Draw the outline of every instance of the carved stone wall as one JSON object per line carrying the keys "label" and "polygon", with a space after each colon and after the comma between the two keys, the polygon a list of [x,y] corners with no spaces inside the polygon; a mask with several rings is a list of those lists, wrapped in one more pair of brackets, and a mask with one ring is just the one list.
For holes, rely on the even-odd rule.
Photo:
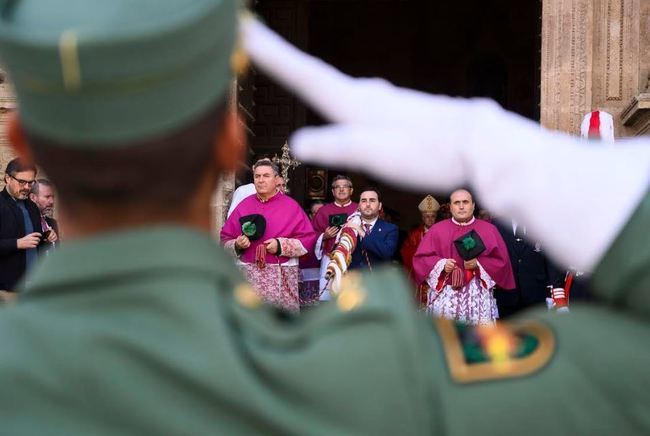
{"label": "carved stone wall", "polygon": [[591,108],[593,41],[591,28],[593,27],[593,0],[544,0],[543,4],[542,17],[541,107],[541,123],[551,129],[574,133],[578,132],[582,115]]}
{"label": "carved stone wall", "polygon": [[[213,225],[212,232],[214,237],[218,239],[220,230],[225,222],[227,213],[235,188],[235,173],[228,173],[222,174],[213,195],[212,202],[212,218]],[[238,85],[237,80],[233,80],[230,89],[230,104],[233,114],[232,116],[236,116],[238,104]]]}
{"label": "carved stone wall", "polygon": [[624,125],[621,114],[635,96],[645,89],[649,66],[647,52],[650,40],[646,32],[649,28],[650,8],[648,0],[544,0],[542,15],[541,123],[546,127],[578,135],[581,120],[586,112],[597,109],[608,111],[614,116],[616,137],[629,136],[639,133],[637,128]]}
{"label": "carved stone wall", "polygon": [[[0,69],[0,173],[2,173],[6,167],[7,163],[15,156],[8,145],[5,133],[5,126],[8,113],[15,108],[15,100],[10,87],[6,79],[6,75],[2,69]],[[0,177],[0,190],[4,185],[4,177]]]}

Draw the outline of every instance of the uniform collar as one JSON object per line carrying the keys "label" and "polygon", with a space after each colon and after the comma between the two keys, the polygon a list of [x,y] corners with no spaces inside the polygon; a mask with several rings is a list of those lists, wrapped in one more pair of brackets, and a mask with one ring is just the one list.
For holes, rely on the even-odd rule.
{"label": "uniform collar", "polygon": [[24,291],[29,294],[58,289],[65,291],[75,286],[96,283],[101,281],[126,279],[133,280],[152,274],[162,276],[186,271],[197,276],[203,275],[215,279],[225,271],[236,280],[236,271],[223,267],[233,262],[217,245],[209,234],[178,226],[170,225],[106,233],[82,240],[66,242],[61,248],[39,264],[29,278],[29,282]]}

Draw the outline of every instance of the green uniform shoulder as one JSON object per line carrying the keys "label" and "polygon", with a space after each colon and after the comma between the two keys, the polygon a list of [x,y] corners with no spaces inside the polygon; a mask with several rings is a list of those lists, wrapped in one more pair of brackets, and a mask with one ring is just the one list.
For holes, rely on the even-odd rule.
{"label": "green uniform shoulder", "polygon": [[650,190],[641,202],[625,227],[614,242],[596,269],[592,281],[594,289],[600,297],[611,303],[624,306],[627,310],[639,313],[647,319],[650,315],[650,254],[650,194]]}

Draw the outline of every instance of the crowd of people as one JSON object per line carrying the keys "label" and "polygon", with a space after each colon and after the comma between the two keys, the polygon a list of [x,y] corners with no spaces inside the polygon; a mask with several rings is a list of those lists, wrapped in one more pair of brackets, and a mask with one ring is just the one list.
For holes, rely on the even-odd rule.
{"label": "crowd of people", "polygon": [[16,157],[7,164],[4,178],[5,186],[0,195],[0,299],[9,299],[14,298],[17,284],[37,263],[40,257],[49,255],[59,242],[58,222],[53,218],[55,198],[54,187],[48,179],[36,179],[37,173],[36,166]]}
{"label": "crowd of people", "polygon": [[[374,80],[355,79],[290,45],[258,20],[242,12],[237,0],[23,1],[0,1],[0,58],[12,78],[19,109],[8,116],[6,137],[23,162],[6,170],[2,215],[3,248],[17,269],[32,266],[42,239],[56,241],[41,223],[36,199],[47,206],[45,183],[32,193],[36,161],[58,189],[58,213],[65,225],[65,244],[28,273],[16,300],[0,308],[0,429],[7,435],[277,434],[424,435],[646,435],[650,432],[648,380],[650,318],[650,151],[647,138],[597,150],[567,135],[550,132],[489,102],[432,95]],[[254,168],[254,192],[236,205],[221,233],[224,251],[211,238],[211,204],[215,187],[224,174],[236,170],[245,151],[242,125],[228,111],[234,61],[248,55],[268,78],[285,85],[332,124],[299,130],[290,140],[296,158],[322,166],[366,171],[375,178],[420,192],[450,192],[450,218],[431,225],[429,216],[413,254],[412,277],[427,284],[427,310],[442,317],[415,312],[403,276],[375,264],[386,257],[394,229],[379,218],[382,197],[376,189],[360,189],[357,198],[346,178],[335,180],[336,191],[345,191],[328,214],[324,205],[313,216],[327,215],[318,231],[298,204],[283,193],[272,161],[258,162]],[[474,194],[494,215],[509,217],[504,230],[516,243],[527,242],[536,257],[543,251],[571,269],[565,281],[578,281],[578,271],[591,271],[595,304],[576,308],[567,316],[540,310],[491,327],[450,321],[446,316],[480,322],[494,316],[494,304],[487,297],[492,286],[514,287],[521,272],[512,269],[525,255],[510,256],[506,240],[494,225],[474,216]],[[310,267],[332,252],[325,279],[356,267],[369,269],[364,275],[348,271],[327,302],[297,316],[261,303],[263,299],[292,311],[299,310],[300,259],[315,248]],[[589,207],[602,205],[605,197],[609,203],[585,219],[575,219]],[[345,221],[341,209],[359,202]],[[436,209],[430,198],[422,209]]]}
{"label": "crowd of people", "polygon": [[[352,228],[360,237],[347,262],[346,269],[371,271],[383,264],[400,264],[412,285],[415,305],[428,313],[473,324],[488,324],[532,306],[558,303],[552,296],[561,291],[564,306],[568,305],[569,288],[574,299],[589,299],[589,294],[582,272],[561,271],[545,255],[539,242],[528,242],[525,227],[513,220],[507,223],[493,219],[483,210],[477,212],[472,194],[466,189],[455,190],[443,205],[429,194],[418,205],[422,223],[410,230],[404,241],[400,241],[398,227],[385,219],[381,193],[376,187],[362,188],[356,197],[352,179],[344,175],[334,176],[331,185],[332,203],[313,202],[306,214],[297,202],[285,193],[285,184],[277,165],[269,159],[261,159],[253,165],[253,183],[240,186],[234,194],[220,238],[227,251],[232,254],[237,265],[262,299],[269,304],[295,312],[331,298],[332,281],[327,272],[343,228]],[[53,217],[55,193],[53,184],[48,179],[37,179],[37,167],[17,158],[9,162],[5,171],[5,187],[0,198],[1,245],[0,260],[0,282],[3,299],[13,299],[16,285],[33,267],[40,257],[49,255],[60,243],[58,223]],[[470,234],[480,242],[481,250],[469,255],[457,241]],[[360,222],[349,220],[355,214],[359,216]]]}
{"label": "crowd of people", "polygon": [[472,324],[490,324],[530,306],[556,305],[552,289],[565,289],[565,276],[545,257],[539,242],[528,242],[525,228],[512,220],[512,228],[498,220],[492,220],[486,210],[478,211],[471,191],[459,188],[441,205],[435,197],[428,195],[418,205],[422,224],[410,230],[405,240],[400,242],[398,226],[385,219],[381,193],[376,187],[366,187],[355,191],[351,177],[336,175],[331,182],[332,203],[313,202],[306,214],[294,199],[285,193],[284,181],[276,164],[268,159],[261,159],[253,165],[253,183],[243,185],[235,191],[227,220],[220,234],[222,243],[261,298],[268,303],[292,311],[330,299],[333,291],[333,281],[328,268],[336,259],[334,253],[344,228],[351,229],[358,237],[353,249],[346,256],[344,270],[365,270],[371,272],[380,265],[390,263],[401,264],[412,285],[415,304],[426,313]]}

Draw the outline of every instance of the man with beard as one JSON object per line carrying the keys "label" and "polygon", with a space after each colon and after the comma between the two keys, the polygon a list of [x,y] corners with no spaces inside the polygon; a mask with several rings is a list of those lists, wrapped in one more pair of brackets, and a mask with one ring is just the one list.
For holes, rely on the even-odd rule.
{"label": "man with beard", "polygon": [[39,247],[40,255],[48,255],[51,250],[54,249],[57,243],[59,234],[58,223],[53,217],[54,212],[55,198],[54,186],[48,179],[37,179],[31,188],[30,198],[37,206],[40,212],[41,227],[43,236],[48,240]]}
{"label": "man with beard", "polygon": [[[5,188],[0,194],[0,289],[13,292],[19,279],[37,263],[37,249],[42,240],[41,215],[37,206],[29,198],[31,188],[34,183],[37,171],[35,166],[19,158],[15,158],[8,163],[5,172]],[[56,234],[52,233],[46,236],[45,241],[52,242],[56,240]]]}

